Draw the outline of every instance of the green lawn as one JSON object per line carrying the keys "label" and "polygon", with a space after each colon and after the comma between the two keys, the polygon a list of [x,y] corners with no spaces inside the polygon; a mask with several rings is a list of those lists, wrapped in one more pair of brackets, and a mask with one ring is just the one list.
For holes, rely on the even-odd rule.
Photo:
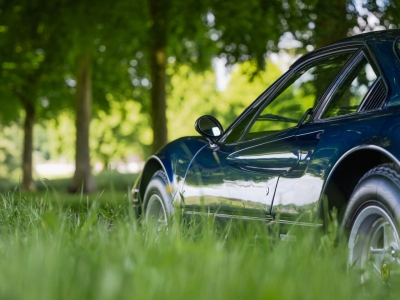
{"label": "green lawn", "polygon": [[71,178],[65,178],[49,179],[41,178],[35,181],[36,190],[32,192],[20,192],[18,183],[12,182],[4,183],[0,187],[0,191],[4,194],[12,194],[19,198],[26,199],[37,202],[49,201],[67,207],[76,208],[82,204],[89,205],[94,201],[98,202],[101,206],[114,207],[125,204],[130,199],[132,186],[138,175],[136,174],[122,174],[110,171],[98,173],[95,177],[96,183],[98,188],[96,192],[88,195],[78,194],[68,194],[67,191]]}
{"label": "green lawn", "polygon": [[[115,171],[110,170],[99,173],[95,175],[95,179],[97,186],[100,191],[110,189],[120,191],[126,191],[129,186],[131,188],[138,175],[139,174],[121,174]],[[49,189],[54,189],[60,192],[66,192],[68,186],[71,181],[72,176],[62,178],[39,178],[35,180],[36,190],[41,191]],[[18,182],[2,180],[0,183],[0,191],[11,190],[18,190]]]}
{"label": "green lawn", "polygon": [[211,217],[182,221],[179,214],[175,215],[174,223],[168,231],[158,231],[136,221],[125,191],[110,187],[101,193],[89,196],[68,196],[54,188],[26,194],[15,191],[0,192],[0,299],[215,299],[379,299],[399,294],[398,287],[386,288],[379,280],[367,286],[360,286],[359,273],[347,270],[346,246],[341,244],[335,245],[335,221],[330,224],[330,235],[316,229],[298,238],[297,242],[281,242],[277,237],[277,228],[273,225],[260,224],[249,226],[229,222],[222,226]]}

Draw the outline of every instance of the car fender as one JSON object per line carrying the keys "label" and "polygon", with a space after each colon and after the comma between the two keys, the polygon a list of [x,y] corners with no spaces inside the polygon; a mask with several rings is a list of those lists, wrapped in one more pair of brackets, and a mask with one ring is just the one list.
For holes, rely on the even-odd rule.
{"label": "car fender", "polygon": [[140,182],[137,184],[140,197],[143,199],[146,188],[153,174],[160,169],[164,171],[167,176],[169,182],[168,191],[170,193],[173,200],[180,199],[178,197],[180,189],[183,185],[188,169],[196,155],[205,147],[209,144],[203,137],[185,137],[169,143],[154,155],[150,156],[146,162],[140,178]]}

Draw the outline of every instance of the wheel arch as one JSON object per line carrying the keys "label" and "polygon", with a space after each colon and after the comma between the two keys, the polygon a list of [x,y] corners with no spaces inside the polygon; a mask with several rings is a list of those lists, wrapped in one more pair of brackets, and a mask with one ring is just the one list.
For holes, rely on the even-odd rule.
{"label": "wheel arch", "polygon": [[172,165],[164,162],[157,156],[152,154],[146,162],[142,172],[142,174],[139,186],[139,191],[140,199],[144,199],[144,195],[147,187],[154,173],[160,170],[163,170],[167,176],[170,185],[173,181],[173,176]]}
{"label": "wheel arch", "polygon": [[338,209],[339,222],[342,218],[346,207],[352,193],[357,184],[364,174],[373,168],[384,163],[394,163],[400,166],[400,162],[389,152],[380,146],[372,145],[363,145],[352,148],[342,155],[332,168],[328,175],[322,190],[321,196],[325,194],[328,200],[328,205],[330,210],[334,207]]}

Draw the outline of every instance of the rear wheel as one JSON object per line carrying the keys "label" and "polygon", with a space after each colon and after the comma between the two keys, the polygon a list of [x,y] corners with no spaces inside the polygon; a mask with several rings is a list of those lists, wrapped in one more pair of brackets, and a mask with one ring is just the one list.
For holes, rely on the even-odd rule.
{"label": "rear wheel", "polygon": [[166,174],[160,170],[155,173],[149,183],[146,189],[144,198],[145,218],[146,222],[154,224],[159,230],[168,226],[169,220],[172,215],[173,211],[172,200],[170,193],[168,192],[169,188],[169,183]]}
{"label": "rear wheel", "polygon": [[349,248],[349,265],[361,270],[361,282],[364,283],[367,281],[379,278],[386,282],[390,282],[394,274],[398,273],[400,264],[400,242],[398,226],[400,218],[400,209],[399,205],[400,197],[400,170],[398,166],[393,164],[383,164],[369,171],[360,181],[353,192],[348,204],[344,217],[344,227],[348,230],[349,234],[348,246]]}

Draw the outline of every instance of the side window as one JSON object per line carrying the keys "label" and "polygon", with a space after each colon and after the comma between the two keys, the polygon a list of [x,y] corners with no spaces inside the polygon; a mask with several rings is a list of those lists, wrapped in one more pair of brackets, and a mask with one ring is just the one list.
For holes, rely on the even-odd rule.
{"label": "side window", "polygon": [[332,56],[312,63],[295,73],[277,93],[275,96],[259,114],[243,139],[248,140],[268,135],[290,128],[297,126],[307,110],[316,106],[334,79],[345,64],[354,53],[343,53],[338,55]]}
{"label": "side window", "polygon": [[251,121],[254,116],[257,112],[257,108],[252,108],[251,110],[247,111],[247,115],[237,124],[236,125],[224,141],[226,143],[233,143],[238,141],[244,132],[247,127],[247,126]]}
{"label": "side window", "polygon": [[370,88],[377,78],[377,75],[364,56],[354,69],[350,72],[333,96],[322,115],[322,118],[331,118],[349,114],[357,112],[358,109]]}

